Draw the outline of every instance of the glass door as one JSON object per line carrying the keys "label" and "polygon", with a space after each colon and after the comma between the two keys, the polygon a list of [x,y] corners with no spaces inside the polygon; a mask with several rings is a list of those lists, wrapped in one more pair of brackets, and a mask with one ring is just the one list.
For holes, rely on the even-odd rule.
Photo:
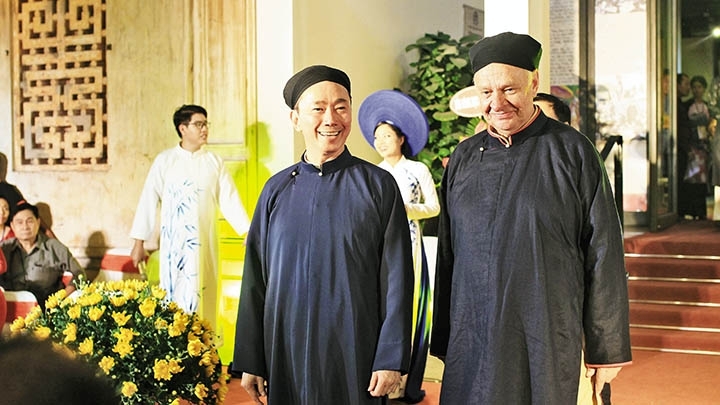
{"label": "glass door", "polygon": [[675,139],[677,90],[676,86],[678,45],[677,34],[677,0],[650,2],[648,13],[650,46],[649,52],[650,56],[649,77],[650,97],[648,151],[649,177],[649,230],[659,230],[671,225],[677,221],[677,192],[678,178],[676,166],[676,156],[677,152]]}
{"label": "glass door", "polygon": [[648,148],[652,100],[649,87],[655,82],[648,79],[649,65],[649,52],[648,5],[646,0],[618,0],[612,1],[594,0],[594,30],[591,40],[594,44],[594,78],[595,132],[596,142],[600,151],[619,139],[621,146],[614,149],[606,160],[606,168],[614,187],[622,190],[622,205],[624,209],[624,225],[629,226],[648,226],[649,194],[649,175]]}

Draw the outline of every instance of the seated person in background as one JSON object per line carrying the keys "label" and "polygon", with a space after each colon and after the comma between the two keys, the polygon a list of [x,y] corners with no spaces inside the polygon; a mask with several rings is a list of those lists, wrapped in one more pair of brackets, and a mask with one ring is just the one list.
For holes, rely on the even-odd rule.
{"label": "seated person in background", "polygon": [[[52,239],[39,232],[40,225],[37,207],[26,202],[22,202],[11,215],[10,220],[11,227],[17,238],[0,242],[0,248],[7,261],[7,272],[0,276],[0,285],[9,291],[26,290],[32,292],[43,310],[45,302],[50,295],[64,288],[70,295],[75,289],[75,283],[80,275],[85,273],[67,247],[56,239]],[[70,271],[73,275],[72,280],[65,286],[62,279],[65,271]]]}
{"label": "seated person in background", "polygon": [[119,405],[121,401],[110,381],[97,367],[77,357],[73,357],[65,351],[56,350],[50,340],[38,340],[28,337],[17,337],[6,340],[0,340],[0,391],[0,404],[58,405],[63,404],[88,404]]}
{"label": "seated person in background", "polygon": [[544,114],[548,117],[569,125],[571,122],[571,112],[569,106],[556,96],[545,93],[537,93],[533,100],[534,104],[540,107]]}
{"label": "seated person in background", "polygon": [[0,196],[0,222],[2,225],[2,232],[0,236],[0,241],[6,240],[14,237],[14,234],[9,224],[10,206],[8,202],[5,198]]}
{"label": "seated person in background", "polygon": [[[6,181],[8,165],[8,161],[6,155],[0,151],[0,197],[6,201],[9,207],[11,212],[21,203],[26,202],[21,192],[15,185],[11,184]],[[54,234],[48,225],[44,223],[40,217],[40,230],[50,238],[55,238]],[[1,241],[8,238],[0,238]]]}

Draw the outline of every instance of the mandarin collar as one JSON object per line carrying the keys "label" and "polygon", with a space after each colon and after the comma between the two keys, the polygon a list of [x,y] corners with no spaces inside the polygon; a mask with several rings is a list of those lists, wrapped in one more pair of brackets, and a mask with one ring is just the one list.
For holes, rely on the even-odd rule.
{"label": "mandarin collar", "polygon": [[520,143],[529,138],[540,134],[541,130],[545,125],[549,119],[540,109],[540,112],[536,118],[527,126],[519,132],[512,135],[513,142]]}
{"label": "mandarin collar", "polygon": [[[511,135],[512,141],[511,147],[520,144],[529,138],[539,135],[541,130],[545,125],[549,119],[544,113],[540,110],[538,115],[527,125],[522,130]],[[505,145],[501,141],[501,140],[491,135],[489,128],[486,132],[485,137],[493,140],[505,148]]]}
{"label": "mandarin collar", "polygon": [[333,173],[349,166],[353,162],[353,157],[346,145],[343,151],[339,156],[334,159],[327,161],[318,167],[313,164],[306,161],[305,158],[305,152],[302,154],[299,167],[300,172],[314,173],[320,176]]}
{"label": "mandarin collar", "polygon": [[175,148],[182,156],[188,157],[192,157],[199,156],[205,153],[206,153],[205,147],[203,145],[201,148],[194,152],[189,151],[181,147],[180,143],[178,143]]}

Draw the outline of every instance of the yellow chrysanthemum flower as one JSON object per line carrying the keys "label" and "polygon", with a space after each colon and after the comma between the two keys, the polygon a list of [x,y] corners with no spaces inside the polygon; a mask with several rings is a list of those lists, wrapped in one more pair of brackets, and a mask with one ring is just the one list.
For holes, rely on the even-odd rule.
{"label": "yellow chrysanthemum flower", "polygon": [[151,293],[153,297],[159,300],[161,300],[165,298],[167,294],[167,291],[157,286],[153,286],[151,289]]}
{"label": "yellow chrysanthemum flower", "polygon": [[171,405],[178,405],[180,404],[180,400],[179,398],[175,398],[170,404]]}
{"label": "yellow chrysanthemum flower", "polygon": [[18,317],[12,322],[11,327],[11,332],[15,333],[20,331],[24,329],[26,325],[25,320],[23,317]]}
{"label": "yellow chrysanthemum flower", "polygon": [[121,391],[124,396],[126,397],[130,397],[134,395],[138,390],[136,384],[132,382],[126,381],[124,382],[123,382]]}
{"label": "yellow chrysanthemum flower", "polygon": [[110,372],[114,366],[115,365],[115,361],[113,357],[108,356],[104,356],[98,364],[101,369],[109,376]]}
{"label": "yellow chrysanthemum flower", "polygon": [[78,349],[79,353],[85,355],[93,353],[94,345],[94,341],[93,343],[92,337],[87,337],[82,341],[78,347]]}
{"label": "yellow chrysanthemum flower", "polygon": [[125,310],[122,312],[113,312],[112,314],[112,318],[114,319],[118,326],[123,326],[133,317],[130,315],[126,314]]}
{"label": "yellow chrysanthemum flower", "polygon": [[77,337],[77,325],[74,323],[69,323],[66,327],[62,332],[65,337],[63,341],[65,344],[75,341]]}
{"label": "yellow chrysanthemum flower", "polygon": [[175,374],[179,373],[180,372],[184,369],[177,360],[173,359],[168,362],[168,368],[170,373]]}
{"label": "yellow chrysanthemum flower", "polygon": [[204,369],[205,370],[205,374],[208,378],[209,377],[215,372],[215,365],[211,365],[206,365]]}
{"label": "yellow chrysanthemum flower", "polygon": [[106,305],[101,305],[103,306],[95,306],[89,309],[88,314],[88,318],[94,322],[100,319],[103,315],[106,309]]}
{"label": "yellow chrysanthemum flower", "polygon": [[154,378],[157,380],[170,380],[172,376],[170,372],[169,363],[165,360],[159,360],[155,359],[155,364],[153,368],[154,374]]}
{"label": "yellow chrysanthemum flower", "polygon": [[81,307],[78,305],[72,305],[67,311],[67,313],[70,318],[71,319],[76,320],[80,318],[82,312],[81,311]]}
{"label": "yellow chrysanthemum flower", "polygon": [[135,289],[131,288],[124,288],[122,292],[123,296],[124,296],[129,300],[127,301],[132,301],[138,297],[138,293]]}
{"label": "yellow chrysanthemum flower", "polygon": [[93,306],[97,304],[102,301],[103,296],[98,292],[92,292],[88,294],[87,291],[81,295],[78,299],[78,303],[82,306]]}
{"label": "yellow chrysanthemum flower", "polygon": [[39,319],[42,314],[42,310],[39,306],[35,306],[29,313],[25,318],[25,322],[26,324],[30,324],[34,322],[35,320]]}
{"label": "yellow chrysanthemum flower", "polygon": [[126,304],[127,302],[127,298],[121,295],[117,295],[113,296],[110,296],[109,299],[112,304],[116,307],[120,307]]}
{"label": "yellow chrysanthemum flower", "polygon": [[152,316],[155,312],[156,305],[156,301],[154,299],[150,298],[146,298],[141,304],[139,307],[140,312],[143,316],[148,317]]}
{"label": "yellow chrysanthemum flower", "polygon": [[168,322],[165,320],[161,318],[157,318],[154,324],[155,328],[155,329],[160,330],[166,329],[168,326]]}
{"label": "yellow chrysanthemum flower", "polygon": [[196,397],[200,399],[204,399],[207,395],[208,391],[207,387],[203,384],[202,383],[198,383],[195,387],[194,392]]}
{"label": "yellow chrysanthemum flower", "polygon": [[211,352],[208,351],[203,353],[199,362],[199,364],[204,366],[208,366],[213,364]]}
{"label": "yellow chrysanthemum flower", "polygon": [[183,331],[179,326],[173,323],[173,324],[168,327],[168,332],[169,336],[173,337],[177,337],[181,335],[182,335]]}
{"label": "yellow chrysanthemum flower", "polygon": [[139,334],[131,329],[127,328],[120,328],[119,330],[114,333],[113,332],[113,336],[117,338],[120,341],[130,342],[133,338],[135,336]]}
{"label": "yellow chrysanthemum flower", "polygon": [[197,340],[190,340],[187,345],[187,350],[189,354],[193,357],[196,357],[200,355],[204,347],[203,343],[196,339]]}
{"label": "yellow chrysanthemum flower", "polygon": [[112,351],[116,353],[122,358],[123,358],[128,355],[133,353],[133,348],[128,341],[118,341],[113,348]]}
{"label": "yellow chrysanthemum flower", "polygon": [[65,298],[67,294],[65,290],[63,289],[53,294],[49,297],[48,298],[45,305],[46,305],[46,309],[51,309],[56,308],[59,304],[60,301]]}
{"label": "yellow chrysanthemum flower", "polygon": [[45,326],[41,326],[37,328],[36,328],[34,332],[34,334],[37,338],[44,339],[48,338],[50,336],[51,332],[50,328],[49,328]]}
{"label": "yellow chrysanthemum flower", "polygon": [[125,284],[125,281],[119,280],[111,280],[113,281],[109,281],[104,284],[104,288],[108,290],[109,291],[118,291],[123,289]]}

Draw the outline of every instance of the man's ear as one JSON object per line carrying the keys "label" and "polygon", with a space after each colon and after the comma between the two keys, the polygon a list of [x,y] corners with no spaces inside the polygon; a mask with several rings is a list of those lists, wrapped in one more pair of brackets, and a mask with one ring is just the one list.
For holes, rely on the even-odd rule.
{"label": "man's ear", "polygon": [[300,129],[297,124],[298,122],[299,117],[297,111],[294,109],[293,108],[290,112],[290,118],[293,128],[295,131],[300,132]]}
{"label": "man's ear", "polygon": [[539,73],[537,69],[535,69],[532,73],[531,83],[531,87],[533,95],[536,95],[538,91],[539,87]]}

